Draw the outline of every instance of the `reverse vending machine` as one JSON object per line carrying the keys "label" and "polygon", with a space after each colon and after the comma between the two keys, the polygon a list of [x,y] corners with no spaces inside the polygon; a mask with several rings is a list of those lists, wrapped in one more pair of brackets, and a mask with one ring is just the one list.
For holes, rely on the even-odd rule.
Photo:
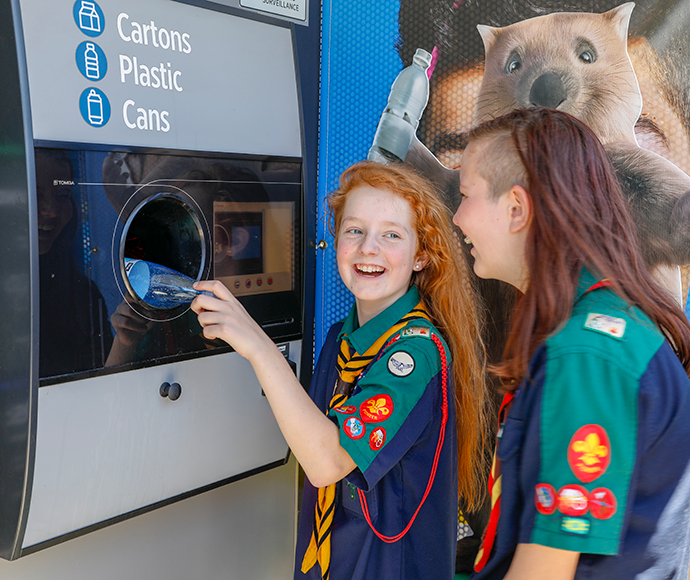
{"label": "reverse vending machine", "polygon": [[205,339],[190,307],[193,291],[166,302],[152,276],[161,268],[187,280],[221,279],[281,348],[296,372],[311,370],[311,316],[307,272],[314,272],[307,246],[314,227],[305,216],[313,204],[318,72],[318,16],[310,23],[307,1],[220,0],[216,2],[157,0],[1,0],[0,5],[0,68],[2,75],[0,122],[0,241],[0,291],[5,313],[0,322],[2,372],[0,376],[0,557],[10,560],[84,533],[284,463],[290,453],[249,364],[224,343]]}

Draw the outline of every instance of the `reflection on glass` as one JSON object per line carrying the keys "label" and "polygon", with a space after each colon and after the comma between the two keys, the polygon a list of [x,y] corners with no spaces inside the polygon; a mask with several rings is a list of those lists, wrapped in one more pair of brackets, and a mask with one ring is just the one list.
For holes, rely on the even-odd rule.
{"label": "reflection on glass", "polygon": [[[204,339],[195,314],[188,307],[195,294],[178,295],[173,303],[156,302],[149,294],[153,285],[144,290],[127,277],[124,264],[145,261],[174,271],[192,280],[216,278],[215,268],[225,269],[227,286],[232,270],[252,274],[251,289],[242,280],[242,293],[251,295],[245,305],[253,316],[270,324],[274,336],[294,336],[300,332],[299,227],[295,217],[300,215],[300,163],[79,150],[37,149],[38,231],[41,283],[40,374],[42,385],[71,380],[72,375],[108,367],[128,367],[193,357],[224,345]],[[214,205],[225,215],[221,223],[214,220]]]}
{"label": "reflection on glass", "polygon": [[243,275],[256,274],[263,271],[262,249],[263,245],[263,212],[258,211],[230,212],[215,211],[214,216],[214,274],[217,278],[235,275]]}
{"label": "reflection on glass", "polygon": [[66,152],[36,150],[39,265],[40,279],[40,323],[39,374],[41,378],[74,373],[103,366],[112,342],[112,334],[105,302],[96,284],[80,270],[73,247],[81,245],[76,234],[80,227],[74,193],[75,188],[73,162]]}

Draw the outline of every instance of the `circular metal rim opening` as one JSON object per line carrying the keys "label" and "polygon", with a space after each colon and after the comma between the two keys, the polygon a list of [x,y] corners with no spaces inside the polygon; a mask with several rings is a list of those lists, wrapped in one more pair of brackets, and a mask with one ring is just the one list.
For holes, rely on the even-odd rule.
{"label": "circular metal rim opening", "polygon": [[[125,258],[146,259],[146,256],[139,256],[125,255],[132,252],[131,244],[128,251],[128,244],[132,226],[141,219],[148,217],[145,212],[151,209],[152,205],[166,202],[178,210],[184,210],[184,217],[191,219],[193,239],[190,243],[198,243],[199,248],[196,256],[190,259],[190,267],[179,268],[179,260],[148,260],[176,270],[196,280],[200,280],[206,268],[207,254],[207,237],[198,210],[180,195],[167,192],[162,192],[155,194],[138,204],[130,214],[124,224],[118,251],[119,266],[124,285],[136,304],[144,308],[148,315],[156,314],[173,314],[188,308],[190,304],[183,304],[169,308],[159,308],[150,304],[137,294],[131,284],[125,267]],[[149,232],[149,235],[155,235],[156,232]],[[186,228],[189,230],[189,221]],[[164,231],[159,228],[157,232]],[[173,252],[176,248],[170,248]]]}

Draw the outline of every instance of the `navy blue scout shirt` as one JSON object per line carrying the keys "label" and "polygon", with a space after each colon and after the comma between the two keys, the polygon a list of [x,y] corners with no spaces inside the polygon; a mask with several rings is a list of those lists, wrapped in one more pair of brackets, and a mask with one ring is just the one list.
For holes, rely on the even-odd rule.
{"label": "navy blue scout shirt", "polygon": [[[439,436],[442,412],[441,361],[437,346],[426,334],[426,328],[438,334],[427,320],[413,320],[406,328],[423,328],[423,332],[402,337],[383,352],[358,382],[351,397],[341,406],[341,412],[331,411],[330,417],[340,427],[340,441],[358,467],[338,484],[332,541],[331,580],[413,580],[418,579],[451,580],[454,574],[457,525],[457,505],[456,425],[451,367],[449,371],[448,416],[445,438],[433,486],[409,532],[396,543],[385,543],[374,534],[362,514],[357,488],[365,491],[372,523],[385,536],[395,536],[405,528],[419,505],[428,483]],[[387,309],[359,329],[355,306],[347,318],[330,329],[314,373],[309,393],[319,408],[326,411],[337,377],[335,366],[341,336],[346,333],[351,346],[362,353],[420,301],[418,292],[414,287]],[[317,490],[306,480],[296,550],[295,579],[320,579],[320,568],[316,564],[305,576],[299,568],[311,537]]]}
{"label": "navy blue scout shirt", "polygon": [[530,543],[581,552],[575,579],[638,579],[654,580],[687,579],[690,523],[690,381],[668,343],[644,314],[628,305],[607,287],[584,293],[596,280],[585,271],[580,282],[572,317],[538,349],[529,366],[531,380],[521,385],[508,416],[498,450],[502,471],[501,511],[495,549],[484,570],[472,577],[478,579],[499,579],[505,576],[518,543]]}

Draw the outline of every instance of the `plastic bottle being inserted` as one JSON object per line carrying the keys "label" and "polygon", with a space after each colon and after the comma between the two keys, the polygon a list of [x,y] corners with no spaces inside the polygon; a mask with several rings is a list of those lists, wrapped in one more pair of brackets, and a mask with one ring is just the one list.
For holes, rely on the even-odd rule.
{"label": "plastic bottle being inserted", "polygon": [[153,308],[163,310],[171,309],[181,305],[191,303],[198,294],[214,295],[212,293],[195,290],[192,286],[195,280],[177,271],[158,264],[142,260],[125,258],[125,271],[131,287],[138,298]]}
{"label": "plastic bottle being inserted", "polygon": [[415,53],[412,64],[402,70],[394,81],[388,98],[388,102],[379,122],[373,142],[368,154],[368,159],[382,163],[386,163],[391,160],[404,161],[406,157],[415,134],[422,114],[427,104],[429,93],[429,83],[427,71],[431,63],[431,54],[425,50],[418,48]]}

